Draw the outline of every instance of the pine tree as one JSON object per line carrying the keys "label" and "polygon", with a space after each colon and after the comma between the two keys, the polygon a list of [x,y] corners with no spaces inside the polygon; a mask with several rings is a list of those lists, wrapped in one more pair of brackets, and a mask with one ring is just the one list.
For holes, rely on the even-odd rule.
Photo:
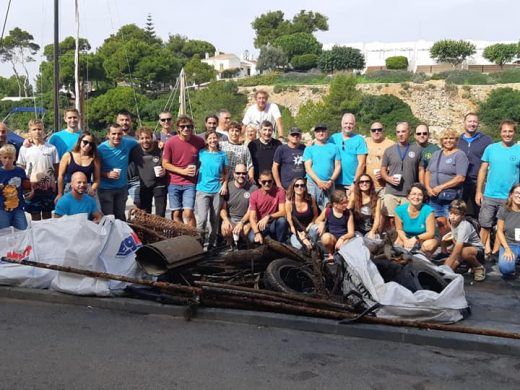
{"label": "pine tree", "polygon": [[144,28],[147,33],[153,38],[156,38],[155,29],[152,19],[152,16],[150,12],[147,17],[145,26]]}

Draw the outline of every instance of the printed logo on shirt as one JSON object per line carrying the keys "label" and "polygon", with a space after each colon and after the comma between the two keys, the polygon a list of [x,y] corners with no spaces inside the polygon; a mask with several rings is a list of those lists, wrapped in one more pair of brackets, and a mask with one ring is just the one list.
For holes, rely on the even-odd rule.
{"label": "printed logo on shirt", "polygon": [[303,155],[297,155],[293,156],[293,163],[295,166],[299,166],[302,165],[303,161]]}
{"label": "printed logo on shirt", "polygon": [[243,196],[245,199],[249,199],[250,197],[250,193],[246,191],[247,192],[244,192]]}
{"label": "printed logo on shirt", "polygon": [[447,160],[446,158],[446,164],[450,164],[454,161],[453,160],[452,158],[448,158]]}
{"label": "printed logo on shirt", "polygon": [[410,151],[408,154],[409,157],[413,159],[416,155],[414,151]]}
{"label": "printed logo on shirt", "polygon": [[131,232],[129,237],[128,237],[121,242],[118,252],[117,251],[116,256],[120,257],[124,257],[127,256],[133,252],[135,252],[138,248],[142,246],[142,243],[139,238],[135,232]]}
{"label": "printed logo on shirt", "polygon": [[517,160],[516,156],[510,156],[510,160],[514,162],[515,161]]}

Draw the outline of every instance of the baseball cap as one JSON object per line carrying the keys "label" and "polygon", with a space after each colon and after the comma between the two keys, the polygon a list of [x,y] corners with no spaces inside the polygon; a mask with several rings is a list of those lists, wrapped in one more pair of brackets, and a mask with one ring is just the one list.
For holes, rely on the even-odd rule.
{"label": "baseball cap", "polygon": [[328,130],[328,128],[326,124],[320,123],[321,124],[317,124],[314,128],[314,132],[315,131],[319,129],[323,129]]}
{"label": "baseball cap", "polygon": [[289,134],[301,134],[301,129],[297,127],[292,127],[289,132]]}

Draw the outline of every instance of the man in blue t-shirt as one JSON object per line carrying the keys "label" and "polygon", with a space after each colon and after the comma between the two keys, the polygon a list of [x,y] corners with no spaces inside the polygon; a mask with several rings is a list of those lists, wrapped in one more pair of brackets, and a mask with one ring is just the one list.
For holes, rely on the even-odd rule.
{"label": "man in blue t-shirt", "polygon": [[71,176],[71,191],[66,194],[58,200],[54,212],[54,217],[58,218],[64,215],[86,214],[90,220],[97,222],[101,219],[103,215],[98,209],[95,199],[87,193],[88,184],[86,175],[82,172],[78,171]]}
{"label": "man in blue t-shirt", "polygon": [[[485,149],[478,175],[475,201],[481,207],[479,215],[479,222],[481,226],[481,239],[484,244],[488,239],[491,228],[496,225],[498,209],[507,201],[511,187],[519,181],[520,167],[520,146],[514,142],[517,126],[516,122],[509,120],[504,120],[500,125],[500,131],[501,141],[490,145]],[[492,253],[498,252],[498,245],[494,246]]]}
{"label": "man in blue t-shirt", "polygon": [[69,151],[71,151],[77,142],[79,137],[80,132],[79,125],[79,111],[75,108],[69,108],[64,110],[64,120],[66,124],[66,128],[60,131],[53,134],[50,138],[48,142],[56,147],[58,153],[58,157],[61,161],[62,156]]}
{"label": "man in blue t-shirt", "polygon": [[101,180],[98,193],[102,210],[105,215],[113,214],[117,219],[126,220],[125,213],[125,208],[128,195],[128,173],[129,157],[132,151],[138,144],[136,138],[123,137],[123,130],[121,126],[117,124],[113,124],[109,129],[108,134],[108,140],[104,142],[98,147],[98,151],[101,161]]}
{"label": "man in blue t-shirt", "polygon": [[277,186],[286,190],[287,190],[292,180],[296,178],[303,178],[305,175],[305,170],[303,162],[303,155],[305,147],[301,142],[301,130],[295,126],[289,130],[289,132],[287,144],[282,144],[276,149],[273,160],[272,171],[273,177]]}
{"label": "man in blue t-shirt", "polygon": [[307,185],[308,192],[314,197],[318,205],[322,210],[330,201],[330,196],[334,188],[334,183],[340,174],[341,170],[341,160],[336,145],[331,143],[327,143],[328,135],[328,130],[327,126],[323,124],[315,125],[314,131],[315,135],[315,143],[305,148],[303,158],[308,180]]}
{"label": "man in blue t-shirt", "polygon": [[348,191],[359,176],[365,172],[366,163],[366,159],[368,152],[366,141],[361,135],[354,133],[356,125],[356,119],[354,115],[350,113],[343,114],[341,122],[342,131],[334,134],[330,138],[328,142],[336,145],[338,150],[341,163],[341,172],[336,181],[336,188],[341,187]]}

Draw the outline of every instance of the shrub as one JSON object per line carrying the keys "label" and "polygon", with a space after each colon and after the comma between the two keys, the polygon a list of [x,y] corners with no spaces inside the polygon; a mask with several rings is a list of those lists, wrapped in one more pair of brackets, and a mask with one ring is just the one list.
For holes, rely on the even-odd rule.
{"label": "shrub", "polygon": [[414,73],[406,71],[398,70],[382,70],[380,71],[367,73],[363,76],[367,81],[375,83],[400,83],[412,80],[413,74]]}
{"label": "shrub", "polygon": [[386,68],[390,70],[406,70],[408,67],[408,58],[405,56],[392,56],[394,57],[389,57],[385,60]]}
{"label": "shrub", "polygon": [[494,73],[494,74],[490,76],[496,81],[496,83],[502,84],[505,83],[520,83],[520,68],[515,68],[517,69],[511,69],[501,72]]}
{"label": "shrub", "polygon": [[466,70],[454,70],[450,71],[442,72],[432,75],[431,80],[440,80],[445,79],[447,84],[448,83],[459,85],[480,85],[493,84],[494,80],[488,75],[479,72],[475,72]]}
{"label": "shrub", "polygon": [[233,68],[224,70],[220,73],[220,77],[223,79],[229,79],[235,77],[237,77],[240,73],[241,69],[239,68]]}
{"label": "shrub", "polygon": [[268,73],[270,74],[258,75],[241,79],[236,82],[240,86],[246,86],[269,85],[273,85],[277,81],[279,74],[277,73]]}
{"label": "shrub", "polygon": [[520,91],[514,90],[511,88],[499,88],[492,91],[485,102],[481,103],[479,110],[479,116],[486,133],[496,139],[499,139],[499,124],[503,119],[510,119],[520,123]]}
{"label": "shrub", "polygon": [[318,55],[314,54],[303,54],[305,55],[294,56],[291,60],[291,64],[294,69],[298,71],[305,71],[316,67],[317,65],[318,59]]}

